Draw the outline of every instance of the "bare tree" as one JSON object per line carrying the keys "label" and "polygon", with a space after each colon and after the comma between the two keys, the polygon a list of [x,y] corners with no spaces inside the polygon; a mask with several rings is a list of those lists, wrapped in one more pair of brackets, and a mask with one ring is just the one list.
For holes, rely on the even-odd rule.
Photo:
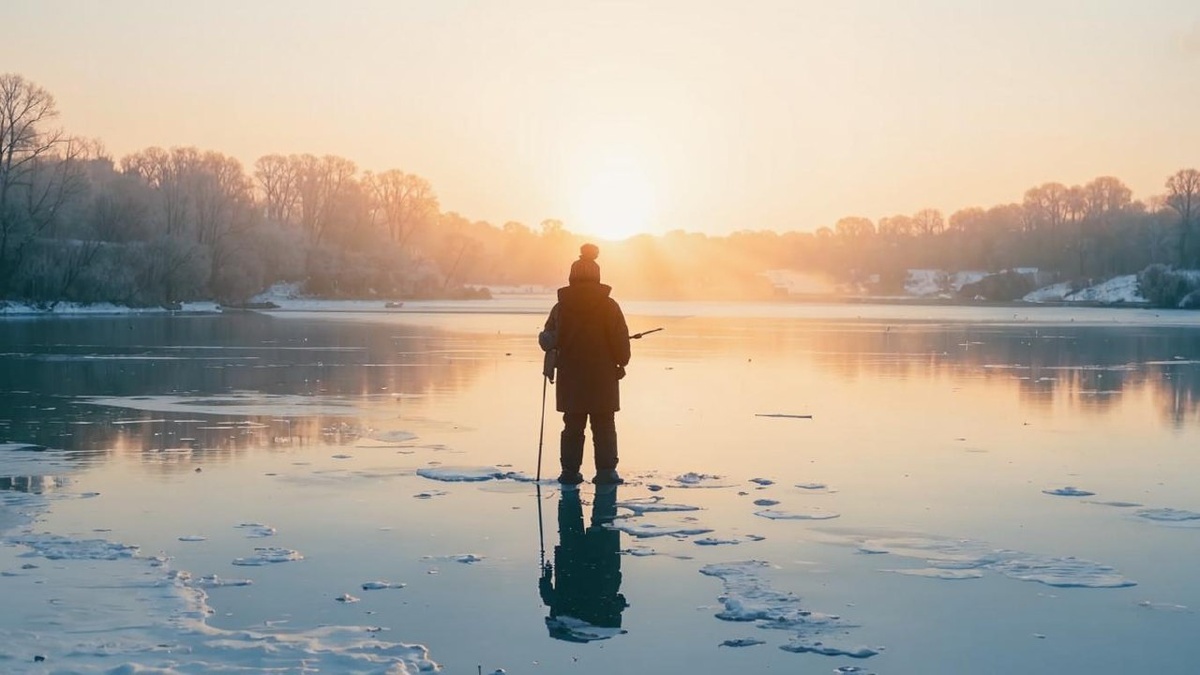
{"label": "bare tree", "polygon": [[1183,169],[1171,176],[1166,182],[1167,194],[1167,204],[1179,214],[1179,246],[1178,251],[1180,265],[1194,264],[1194,259],[1189,254],[1189,244],[1192,225],[1200,214],[1200,171],[1193,169]]}
{"label": "bare tree", "polygon": [[391,170],[378,174],[367,174],[365,182],[369,187],[375,203],[376,220],[386,229],[391,239],[403,247],[417,230],[426,223],[438,209],[438,200],[429,182],[422,177],[396,170]]}
{"label": "bare tree", "polygon": [[843,217],[836,222],[834,229],[837,236],[849,241],[864,239],[871,236],[875,233],[875,226],[869,218],[853,216],[851,217]]}
{"label": "bare tree", "polygon": [[337,205],[356,181],[357,166],[353,162],[345,158],[329,155],[318,157],[307,154],[288,158],[296,163],[299,192],[299,216],[301,225],[315,243],[321,243],[336,225],[333,221]]}
{"label": "bare tree", "polygon": [[0,78],[0,295],[8,294],[11,283],[31,243],[55,223],[62,209],[83,191],[85,184],[81,163],[87,152],[87,144],[66,134],[61,130],[46,127],[59,115],[53,96],[43,88],[15,74],[2,74]]}
{"label": "bare tree", "polygon": [[921,235],[927,236],[931,236],[939,234],[945,229],[945,222],[942,214],[938,209],[927,208],[919,211],[913,215],[912,219],[915,232]]}
{"label": "bare tree", "polygon": [[262,157],[256,161],[254,176],[263,197],[266,217],[269,221],[279,223],[290,223],[294,221],[296,208],[299,200],[299,180],[298,163],[282,155],[275,154]]}

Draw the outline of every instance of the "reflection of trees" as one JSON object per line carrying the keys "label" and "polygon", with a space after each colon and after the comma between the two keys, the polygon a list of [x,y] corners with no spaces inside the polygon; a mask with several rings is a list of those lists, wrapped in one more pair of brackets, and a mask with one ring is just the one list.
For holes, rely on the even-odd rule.
{"label": "reflection of trees", "polygon": [[61,476],[41,475],[31,476],[0,476],[0,491],[13,491],[38,494],[50,491],[64,487],[68,482],[66,478]]}
{"label": "reflection of trees", "polygon": [[[454,337],[430,328],[378,324],[283,320],[249,314],[182,318],[148,317],[9,322],[0,343],[0,427],[4,438],[90,453],[138,452],[162,466],[193,466],[197,460],[216,461],[251,448],[289,447],[316,444],[348,444],[357,440],[360,426],[355,417],[324,414],[289,416],[143,411],[79,403],[81,397],[170,396],[202,401],[241,392],[328,398],[370,407],[396,405],[401,398],[453,391],[472,381],[485,361],[449,357],[447,345],[455,346]],[[490,337],[475,335],[462,350],[486,351]]]}
{"label": "reflection of trees", "polygon": [[1063,397],[1085,412],[1103,412],[1121,406],[1124,395],[1149,390],[1164,417],[1177,425],[1200,416],[1200,362],[1200,332],[1186,327],[959,325],[904,323],[888,325],[868,322],[799,322],[795,320],[710,320],[693,318],[656,338],[656,344],[678,355],[702,356],[729,350],[731,344],[748,352],[808,359],[850,381],[861,378],[924,379],[943,377],[1015,386],[1023,404],[1042,408]]}

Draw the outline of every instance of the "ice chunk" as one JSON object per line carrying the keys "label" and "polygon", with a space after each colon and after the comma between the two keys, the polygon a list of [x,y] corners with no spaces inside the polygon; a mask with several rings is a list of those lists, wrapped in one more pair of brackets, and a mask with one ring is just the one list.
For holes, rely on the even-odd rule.
{"label": "ice chunk", "polygon": [[31,548],[35,554],[53,560],[114,560],[133,557],[139,550],[138,546],[122,544],[100,539],[79,540],[59,535],[42,533],[44,534],[23,534],[8,538],[9,542]]}
{"label": "ice chunk", "polygon": [[373,590],[396,589],[400,589],[405,587],[406,583],[400,583],[381,581],[369,581],[371,582],[366,582],[361,585],[362,590],[366,591]]}
{"label": "ice chunk", "polygon": [[1135,515],[1141,518],[1154,521],[1173,523],[1186,523],[1191,522],[1200,524],[1200,513],[1185,510],[1170,508],[1147,508],[1136,511]]}
{"label": "ice chunk", "polygon": [[671,512],[684,512],[700,510],[699,507],[681,504],[673,504],[664,502],[661,497],[653,496],[644,498],[633,499],[617,502],[616,506],[625,508],[633,512],[636,517],[648,513]]}
{"label": "ice chunk", "polygon": [[765,644],[765,641],[753,638],[738,638],[723,641],[719,646],[724,647],[733,647],[737,648],[753,646]]}
{"label": "ice chunk", "polygon": [[614,521],[602,524],[605,527],[623,532],[638,538],[651,538],[665,536],[684,538],[712,532],[711,529],[700,527],[674,526],[662,526],[651,524],[636,524],[623,521]]}
{"label": "ice chunk", "polygon": [[304,556],[298,552],[290,549],[275,547],[260,547],[255,549],[255,555],[250,557],[237,558],[232,561],[232,564],[240,566],[261,566],[276,563],[303,560]]}
{"label": "ice chunk", "polygon": [[276,528],[262,523],[252,522],[246,522],[235,526],[239,529],[246,530],[246,538],[264,538],[272,536],[276,534]]}

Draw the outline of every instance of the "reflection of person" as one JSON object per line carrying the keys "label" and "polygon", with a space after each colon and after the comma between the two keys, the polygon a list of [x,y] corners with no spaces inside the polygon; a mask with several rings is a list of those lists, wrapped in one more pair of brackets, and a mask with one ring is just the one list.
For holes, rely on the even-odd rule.
{"label": "reflection of person", "polygon": [[621,632],[622,612],[629,605],[620,591],[622,576],[620,566],[620,532],[602,525],[615,517],[616,487],[599,489],[592,510],[591,524],[585,531],[579,491],[565,491],[561,494],[558,510],[559,543],[554,550],[554,563],[544,565],[539,583],[541,598],[551,611],[545,621],[552,637],[576,643],[608,638]]}
{"label": "reflection of person", "polygon": [[556,407],[563,415],[564,425],[560,442],[561,484],[574,485],[583,482],[581,471],[585,441],[585,426],[590,418],[595,454],[596,484],[616,484],[622,482],[616,470],[618,459],[614,413],[619,410],[619,382],[630,359],[630,337],[623,313],[617,302],[610,297],[611,287],[600,283],[600,269],[596,261],[600,250],[593,244],[583,244],[579,258],[571,266],[568,286],[558,289],[558,301],[552,309],[539,338],[540,345],[548,352],[554,351],[558,377],[556,385]]}

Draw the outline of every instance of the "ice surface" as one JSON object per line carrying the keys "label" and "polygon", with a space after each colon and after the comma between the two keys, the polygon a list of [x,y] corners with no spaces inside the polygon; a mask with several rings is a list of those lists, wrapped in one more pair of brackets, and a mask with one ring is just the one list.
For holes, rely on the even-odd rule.
{"label": "ice surface", "polygon": [[416,434],[405,431],[394,430],[392,431],[376,431],[369,434],[366,438],[384,443],[401,443],[411,441],[419,438]]}
{"label": "ice surface", "polygon": [[1042,492],[1049,495],[1073,497],[1094,496],[1096,493],[1070,486],[1065,486],[1065,487],[1043,490]]}
{"label": "ice surface", "polygon": [[524,474],[519,472],[505,471],[495,466],[483,467],[438,467],[422,467],[416,471],[417,475],[432,480],[447,482],[480,482],[496,480],[515,480],[525,482],[533,481]]}
{"label": "ice surface", "polygon": [[726,647],[733,647],[737,648],[753,646],[765,644],[764,640],[752,638],[738,638],[723,641],[719,646]]}
{"label": "ice surface", "polygon": [[269,564],[303,560],[305,556],[294,550],[277,547],[257,547],[255,551],[255,555],[251,557],[244,557],[233,559],[232,564],[240,566],[261,566]]}
{"label": "ice surface", "polygon": [[247,522],[235,526],[239,529],[242,529],[246,531],[245,537],[250,538],[264,538],[272,536],[276,534],[276,528],[262,523],[252,522]]}
{"label": "ice surface", "polygon": [[124,397],[84,397],[79,399],[80,403],[144,411],[251,417],[357,416],[364,412],[351,400],[311,395],[287,395],[250,392],[236,392],[227,395],[193,397],[168,395]]}
{"label": "ice surface", "polygon": [[1146,601],[1141,601],[1137,603],[1142,608],[1158,611],[1181,613],[1189,613],[1192,611],[1186,606],[1173,603],[1166,603]]}
{"label": "ice surface", "polygon": [[374,590],[397,589],[404,588],[407,584],[403,583],[380,581],[372,581],[361,584],[362,590],[367,591]]}
{"label": "ice surface", "polygon": [[1069,556],[1057,557],[1011,550],[993,548],[979,541],[938,538],[922,535],[909,535],[890,537],[865,537],[859,540],[859,550],[864,553],[889,554],[924,560],[930,568],[955,571],[972,570],[978,571],[989,570],[1016,579],[1037,582],[1056,587],[1113,588],[1133,586],[1137,583],[1125,577],[1112,567],[1099,563]]}
{"label": "ice surface", "polygon": [[431,499],[435,497],[448,495],[448,492],[441,490],[432,490],[428,491],[424,491],[413,495],[414,498],[421,499]]}
{"label": "ice surface", "polygon": [[891,572],[911,576],[916,576],[947,580],[959,580],[980,578],[984,576],[982,571],[975,569],[953,569],[928,567],[930,568],[896,569],[885,569],[880,571]]}
{"label": "ice surface", "polygon": [[[26,582],[26,586],[6,586],[6,598],[15,594],[49,608],[30,615],[31,624],[0,629],[0,665],[2,672],[120,673],[295,672],[391,673],[405,675],[439,671],[424,646],[382,641],[375,637],[376,627],[338,625],[307,629],[276,629],[270,624],[251,630],[227,630],[208,625],[207,618],[214,614],[205,589],[250,585],[250,581],[207,576],[194,579],[184,570],[169,570],[161,559],[138,557],[133,546],[48,535],[20,535],[3,539],[3,544],[31,546],[31,553],[61,561],[55,565],[55,585]],[[56,602],[61,597],[87,597],[84,604]],[[47,658],[45,669],[32,665],[37,655]],[[122,617],[137,617],[130,624]]]}
{"label": "ice surface", "polygon": [[6,539],[11,543],[31,548],[34,554],[53,560],[113,560],[133,557],[138,551],[140,547],[98,539],[80,540],[54,534],[43,533],[39,534],[19,534]]}
{"label": "ice surface", "polygon": [[788,511],[773,509],[765,509],[756,511],[754,515],[774,520],[824,520],[838,518],[840,514],[816,509],[804,512],[794,511]]}
{"label": "ice surface", "polygon": [[780,647],[783,650],[795,653],[813,653],[828,656],[844,656],[854,658],[868,658],[879,653],[878,651],[865,646],[856,646],[850,647],[835,645],[819,641],[803,639],[801,640],[794,640]]}
{"label": "ice surface", "polygon": [[422,560],[437,560],[455,562],[466,564],[472,564],[483,561],[486,556],[470,553],[443,555],[438,556],[430,555],[422,556]]}

